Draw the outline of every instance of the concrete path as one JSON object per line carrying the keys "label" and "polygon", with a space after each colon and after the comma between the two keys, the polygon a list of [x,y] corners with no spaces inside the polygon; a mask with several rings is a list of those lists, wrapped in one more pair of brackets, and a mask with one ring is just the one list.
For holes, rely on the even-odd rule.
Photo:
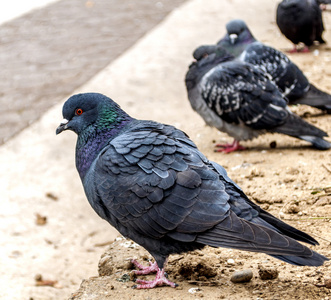
{"label": "concrete path", "polygon": [[[156,0],[127,1],[109,0],[90,1],[72,0],[53,1],[53,2],[39,9],[35,9],[13,20],[7,22],[0,27],[0,144],[36,120],[47,110],[84,83],[105,67],[163,19],[170,11],[186,0],[170,0],[163,3]],[[33,0],[29,7],[33,7],[50,2],[49,0]],[[17,12],[21,12],[27,5],[26,0],[23,4],[15,0],[17,7]],[[5,10],[10,15],[12,5],[10,1]]]}

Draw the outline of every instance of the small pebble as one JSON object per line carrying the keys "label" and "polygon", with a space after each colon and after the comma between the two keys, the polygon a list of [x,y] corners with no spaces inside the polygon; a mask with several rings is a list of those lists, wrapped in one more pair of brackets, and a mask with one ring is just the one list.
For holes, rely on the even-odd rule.
{"label": "small pebble", "polygon": [[52,200],[57,201],[58,199],[58,197],[54,194],[50,192],[48,192],[47,194],[46,192],[46,197]]}
{"label": "small pebble", "polygon": [[192,294],[193,294],[198,292],[202,290],[199,288],[191,288],[187,291]]}
{"label": "small pebble", "polygon": [[234,264],[236,262],[232,259],[228,259],[227,262],[229,264]]}
{"label": "small pebble", "polygon": [[277,145],[276,141],[272,141],[270,144],[270,148],[274,149],[275,147],[276,149]]}
{"label": "small pebble", "polygon": [[272,280],[277,278],[279,274],[279,271],[276,269],[269,269],[265,268],[260,265],[259,266],[259,275],[262,280]]}
{"label": "small pebble", "polygon": [[47,222],[47,217],[45,216],[43,216],[37,213],[36,216],[36,224],[41,226],[46,224]]}
{"label": "small pebble", "polygon": [[325,284],[326,288],[331,289],[331,279],[327,279],[326,281],[325,279]]}
{"label": "small pebble", "polygon": [[250,269],[246,269],[248,270],[237,271],[233,273],[231,277],[231,281],[234,283],[239,283],[248,282],[252,279],[253,275],[253,273]]}

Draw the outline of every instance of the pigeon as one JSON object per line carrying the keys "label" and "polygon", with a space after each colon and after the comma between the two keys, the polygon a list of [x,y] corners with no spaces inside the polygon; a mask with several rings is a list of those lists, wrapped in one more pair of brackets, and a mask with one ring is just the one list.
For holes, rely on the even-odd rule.
{"label": "pigeon", "polygon": [[133,263],[142,270],[135,270],[138,275],[156,272],[156,278],[151,281],[137,280],[136,288],[143,289],[164,285],[174,287],[178,286],[166,277],[164,268],[169,255],[202,248],[206,246],[231,248],[255,252],[262,252],[288,263],[299,266],[319,266],[329,259],[298,242],[303,242],[313,245],[318,245],[317,241],[307,234],[281,221],[249,200],[240,187],[229,178],[224,168],[218,164],[207,159],[184,132],[172,126],[152,121],[140,120],[133,118],[123,111],[118,104],[104,95],[96,93],[75,94],[65,102],[63,108],[63,119],[56,131],[56,135],[65,130],[72,130],[78,135],[76,147],[76,164],[88,201],[99,216],[107,221],[123,235],[145,248],[156,260],[148,266],[143,266],[134,260]]}
{"label": "pigeon", "polygon": [[218,145],[220,151],[228,153],[237,150],[245,149],[238,143],[242,140],[250,140],[266,132],[281,133],[310,142],[316,149],[325,150],[330,148],[331,144],[322,138],[328,136],[325,132],[308,123],[289,110],[286,100],[277,87],[269,78],[268,74],[251,64],[236,59],[222,47],[218,45],[210,45],[200,47],[194,51],[193,56],[200,59],[191,64],[186,74],[185,81],[189,100],[193,109],[200,114],[207,124],[234,137],[233,144]]}
{"label": "pigeon", "polygon": [[246,24],[243,20],[237,19],[231,21],[226,25],[227,33],[217,44],[223,47],[238,59],[256,66],[260,68],[271,76],[271,78],[281,91],[284,96],[288,99],[290,105],[301,104],[312,106],[331,114],[331,95],[319,89],[310,83],[299,67],[295,64],[282,52],[272,47],[266,45],[256,40]]}
{"label": "pigeon", "polygon": [[277,24],[282,34],[294,44],[294,49],[290,52],[297,52],[297,44],[301,43],[306,44],[302,52],[309,52],[308,46],[313,45],[314,41],[318,41],[320,44],[324,44],[325,42],[322,36],[324,29],[322,14],[318,1],[314,0],[283,0],[277,5],[276,20]]}

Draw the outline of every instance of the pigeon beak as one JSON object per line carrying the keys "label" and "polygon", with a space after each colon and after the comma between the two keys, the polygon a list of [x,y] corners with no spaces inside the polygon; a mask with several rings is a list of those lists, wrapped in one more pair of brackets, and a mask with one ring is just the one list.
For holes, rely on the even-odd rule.
{"label": "pigeon beak", "polygon": [[231,34],[229,35],[230,41],[232,45],[235,44],[236,40],[237,40],[238,36],[237,34]]}
{"label": "pigeon beak", "polygon": [[67,129],[68,129],[68,122],[70,122],[66,119],[63,119],[59,126],[57,127],[56,131],[56,135],[57,135],[63,131]]}

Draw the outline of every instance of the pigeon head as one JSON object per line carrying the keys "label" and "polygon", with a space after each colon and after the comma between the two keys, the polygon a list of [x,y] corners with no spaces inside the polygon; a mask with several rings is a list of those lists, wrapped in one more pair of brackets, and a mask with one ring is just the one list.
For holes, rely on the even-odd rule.
{"label": "pigeon head", "polygon": [[110,140],[117,136],[133,119],[121,109],[119,105],[109,98],[99,93],[86,93],[73,95],[65,102],[63,108],[63,115],[64,119],[56,130],[56,135],[65,130],[73,130],[78,136],[76,147],[76,166],[81,178],[84,178],[92,163],[102,149],[108,144]]}
{"label": "pigeon head", "polygon": [[238,19],[230,21],[226,24],[226,28],[227,32],[225,35],[217,44],[225,48],[232,54],[237,57],[245,50],[246,46],[256,41],[246,24],[243,20]]}
{"label": "pigeon head", "polygon": [[189,69],[186,75],[185,80],[186,86],[188,90],[193,89],[199,81],[205,74],[207,72],[216,66],[224,62],[229,61],[235,59],[224,47],[217,45],[202,45],[193,52],[193,57],[198,61],[194,61],[189,67]]}
{"label": "pigeon head", "polygon": [[79,135],[87,130],[87,129],[92,127],[101,130],[109,130],[113,128],[124,119],[129,116],[119,107],[119,105],[109,98],[99,93],[85,93],[83,94],[76,94],[69,98],[64,104],[62,113],[64,118],[60,125],[56,130],[56,134],[58,134],[65,130],[71,130]]}
{"label": "pigeon head", "polygon": [[250,42],[253,40],[255,40],[248,27],[244,21],[239,19],[238,19],[230,21],[226,25],[227,35],[230,42],[230,43],[234,44],[237,43]]}
{"label": "pigeon head", "polygon": [[193,57],[198,61],[206,57],[212,53],[215,53],[217,46],[215,45],[202,45],[195,49],[193,53]]}
{"label": "pigeon head", "polygon": [[197,61],[200,66],[210,63],[216,64],[230,60],[234,59],[234,56],[229,53],[225,48],[219,45],[202,45],[195,49],[193,53],[193,56]]}

